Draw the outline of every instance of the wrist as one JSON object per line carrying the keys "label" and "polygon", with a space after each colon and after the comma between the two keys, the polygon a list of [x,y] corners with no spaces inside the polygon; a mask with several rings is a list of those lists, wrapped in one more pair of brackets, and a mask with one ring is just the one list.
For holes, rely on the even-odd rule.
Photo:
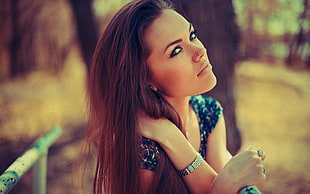
{"label": "wrist", "polygon": [[193,162],[188,165],[188,166],[181,170],[179,170],[179,172],[180,176],[184,176],[188,175],[196,170],[199,166],[203,160],[202,156],[198,153],[197,154],[197,155]]}
{"label": "wrist", "polygon": [[240,189],[237,185],[231,178],[227,177],[221,173],[217,175],[213,182],[211,189],[210,194],[224,193],[229,194],[234,194],[238,193],[239,189]]}

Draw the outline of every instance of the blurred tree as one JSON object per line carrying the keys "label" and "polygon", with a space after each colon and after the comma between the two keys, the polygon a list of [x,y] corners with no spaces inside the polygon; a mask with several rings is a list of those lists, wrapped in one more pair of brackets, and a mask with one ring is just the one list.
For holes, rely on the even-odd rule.
{"label": "blurred tree", "polygon": [[86,65],[88,71],[89,71],[91,63],[92,56],[98,39],[98,33],[97,28],[92,9],[92,6],[93,0],[70,0],[71,5],[73,10],[76,22],[78,36],[78,40],[79,40],[83,58]]}
{"label": "blurred tree", "polygon": [[[239,45],[242,47],[240,49],[242,53],[242,57],[246,59],[253,58],[258,58],[265,54],[266,46],[269,42],[274,42],[274,37],[269,33],[275,30],[269,26],[269,22],[273,20],[279,20],[274,13],[279,9],[279,4],[278,0],[269,0],[253,1],[242,1],[243,7],[242,12],[239,11],[239,15],[238,15],[241,28],[243,28],[242,31],[243,38],[242,40],[243,44]],[[259,42],[261,44],[256,44]],[[240,3],[241,1],[237,1]]]}
{"label": "blurred tree", "polygon": [[66,1],[60,0],[49,1],[45,0],[35,1],[37,0],[15,0],[9,1],[1,0],[1,9],[2,11],[0,19],[1,26],[6,26],[5,30],[1,30],[0,42],[2,43],[0,51],[0,58],[2,65],[8,68],[1,68],[0,71],[8,71],[6,72],[1,72],[1,75],[7,75],[7,77],[2,79],[17,77],[28,73],[35,70],[50,70],[57,72],[61,70],[68,54],[74,43],[74,39],[70,14]]}
{"label": "blurred tree", "polygon": [[15,77],[21,74],[25,74],[32,70],[35,64],[33,56],[29,53],[33,48],[33,43],[32,45],[33,38],[32,34],[34,34],[35,26],[34,22],[38,12],[42,5],[40,4],[36,4],[36,7],[33,7],[33,12],[28,13],[26,19],[24,13],[29,7],[33,6],[33,2],[30,2],[30,6],[28,3],[27,7],[22,7],[21,0],[11,0],[10,3],[11,16],[12,34],[10,48],[10,58],[11,62],[10,69],[10,77]]}
{"label": "blurred tree", "polygon": [[[304,0],[303,2],[304,8],[302,13],[300,14],[299,19],[299,32],[293,36],[293,40],[289,42],[289,53],[286,60],[287,64],[293,66],[297,59],[302,60],[303,50],[310,47],[310,4],[309,0]],[[309,69],[310,67],[310,57],[308,52],[305,60]],[[305,45],[308,44],[308,47]]]}
{"label": "blurred tree", "polygon": [[298,0],[294,1],[288,0],[262,0],[258,1],[250,0],[246,1],[242,0],[233,0],[238,16],[238,23],[240,24],[242,36],[242,40],[240,46],[240,51],[244,59],[254,59],[265,60],[272,62],[280,60],[285,61],[291,66],[305,67],[305,63],[309,63],[310,59],[310,31],[309,0]]}
{"label": "blurred tree", "polygon": [[209,95],[213,96],[220,101],[225,110],[224,113],[226,121],[227,131],[227,141],[228,149],[234,154],[240,149],[241,143],[241,139],[239,131],[236,124],[235,112],[234,85],[234,64],[236,61],[238,54],[239,31],[234,19],[235,19],[235,15],[231,0],[174,0],[175,3],[180,10],[193,24],[197,30],[199,38],[205,45],[208,50],[208,54],[214,68],[215,73],[218,79],[218,84]]}

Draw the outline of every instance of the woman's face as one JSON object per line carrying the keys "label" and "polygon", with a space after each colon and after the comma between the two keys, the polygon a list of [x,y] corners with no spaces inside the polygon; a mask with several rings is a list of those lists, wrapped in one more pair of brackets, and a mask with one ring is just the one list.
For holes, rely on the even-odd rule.
{"label": "woman's face", "polygon": [[194,27],[183,17],[174,10],[164,9],[160,17],[155,20],[146,30],[145,35],[145,39],[150,49],[151,53],[147,60],[152,76],[150,84],[158,90],[158,92],[167,97],[190,96],[200,94],[210,90],[216,85],[216,78],[212,71],[212,67],[209,61],[204,45],[200,42],[195,33]]}

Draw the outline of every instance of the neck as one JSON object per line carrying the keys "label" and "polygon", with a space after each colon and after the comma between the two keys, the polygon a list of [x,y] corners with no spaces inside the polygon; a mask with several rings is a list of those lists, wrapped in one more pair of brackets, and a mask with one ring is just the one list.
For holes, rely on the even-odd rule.
{"label": "neck", "polygon": [[183,128],[183,132],[186,133],[185,129],[188,127],[186,127],[189,121],[190,109],[189,101],[190,97],[165,97],[165,98],[175,109],[179,115],[182,123]]}

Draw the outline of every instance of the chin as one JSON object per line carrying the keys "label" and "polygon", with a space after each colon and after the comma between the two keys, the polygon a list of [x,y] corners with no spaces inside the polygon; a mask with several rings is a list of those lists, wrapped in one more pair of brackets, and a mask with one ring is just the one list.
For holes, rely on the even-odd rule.
{"label": "chin", "polygon": [[197,87],[200,87],[195,89],[196,92],[193,92],[191,96],[200,95],[198,94],[203,94],[210,91],[215,87],[217,83],[217,79],[215,75],[212,72],[212,75],[208,77],[208,78],[203,81],[203,83],[200,83],[201,85]]}
{"label": "chin", "polygon": [[217,79],[215,75],[213,73],[211,77],[210,75],[210,79],[208,81],[205,85],[204,91],[200,93],[205,93],[210,91],[215,87],[217,83]]}
{"label": "chin", "polygon": [[207,86],[202,89],[204,90],[202,90],[199,92],[198,92],[192,96],[197,95],[198,95],[206,93],[212,90],[216,85],[216,81],[213,83],[215,84],[209,85],[210,84],[206,85]]}

